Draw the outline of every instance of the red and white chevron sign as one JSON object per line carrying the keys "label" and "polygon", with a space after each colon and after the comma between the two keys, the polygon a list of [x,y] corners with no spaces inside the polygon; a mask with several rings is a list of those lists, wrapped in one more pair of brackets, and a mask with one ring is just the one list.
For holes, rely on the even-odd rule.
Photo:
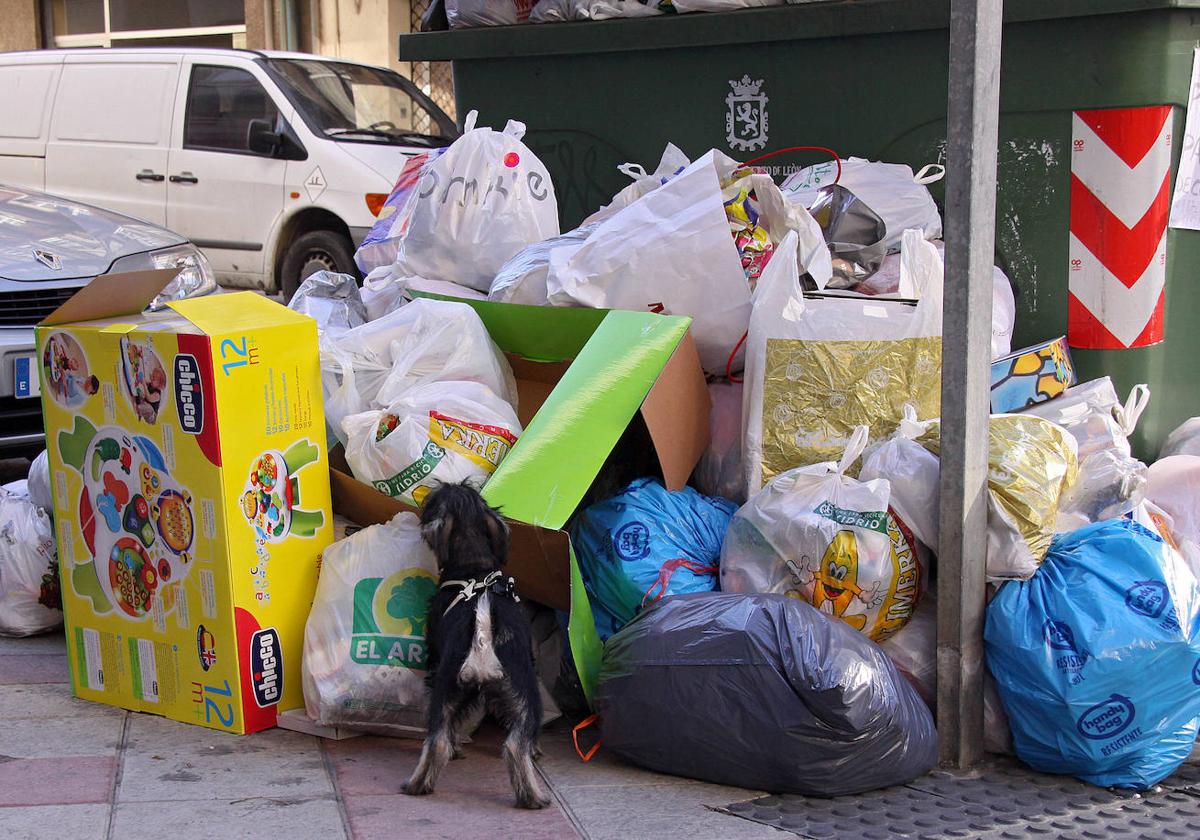
{"label": "red and white chevron sign", "polygon": [[1166,271],[1166,233],[1170,203],[1171,129],[1171,105],[1074,112],[1071,169],[1068,324],[1068,345],[1088,349],[1120,349],[1146,346],[1163,341],[1163,318]]}

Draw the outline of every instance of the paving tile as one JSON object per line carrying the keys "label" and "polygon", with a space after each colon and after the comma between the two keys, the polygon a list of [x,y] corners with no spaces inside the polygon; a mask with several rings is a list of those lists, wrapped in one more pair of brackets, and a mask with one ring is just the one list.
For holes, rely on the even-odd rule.
{"label": "paving tile", "polygon": [[260,798],[297,800],[334,795],[316,737],[275,729],[242,737],[149,715],[133,714],[129,720],[122,777],[117,802]]}
{"label": "paving tile", "polygon": [[[426,840],[486,837],[490,840],[563,840],[579,836],[567,818],[555,805],[537,812],[513,808],[510,792],[505,798],[439,789],[437,793],[422,797],[391,795],[346,796],[344,801],[354,840]],[[651,836],[646,834],[629,834],[624,839]]]}
{"label": "paving tile", "polygon": [[62,630],[35,636],[17,638],[0,637],[0,655],[45,654],[65,654],[66,650],[65,639]]}
{"label": "paving tile", "polygon": [[106,804],[86,804],[82,805],[56,805],[0,808],[0,836],[8,840],[45,840],[49,837],[66,838],[73,840],[105,840],[111,807]]}
{"label": "paving tile", "polygon": [[70,678],[66,654],[39,653],[26,655],[12,655],[0,654],[0,685],[60,683],[70,683]]}
{"label": "paving tile", "polygon": [[29,718],[4,720],[0,726],[0,756],[19,758],[57,757],[113,754],[118,747],[124,720],[121,715],[96,717],[85,722],[53,718],[43,719]]}
{"label": "paving tile", "polygon": [[[691,779],[657,773],[637,767],[624,761],[602,747],[588,762],[583,762],[575,751],[569,727],[556,725],[543,731],[540,741],[543,755],[538,764],[554,786],[603,785],[692,785],[701,783]],[[585,747],[592,742],[580,742]]]}
{"label": "paving tile", "polygon": [[70,686],[58,684],[32,684],[28,685],[0,685],[0,721],[28,718],[73,718],[122,717],[126,711],[117,708],[72,697]]}
{"label": "paving tile", "polygon": [[107,803],[110,799],[116,766],[115,757],[86,756],[88,757],[12,759],[0,761],[0,806],[99,803]]}
{"label": "paving tile", "polygon": [[[260,798],[225,800],[127,802],[116,805],[111,836],[117,840],[161,840],[165,837],[192,840],[276,840],[280,838],[334,840],[347,837],[335,799],[327,797],[314,799]],[[405,835],[393,832],[392,839]]]}
{"label": "paving tile", "polygon": [[[361,738],[325,744],[337,777],[339,791],[344,795],[383,795],[398,794],[401,786],[415,767],[421,750],[421,742],[409,739],[366,736]],[[499,739],[486,734],[482,734],[464,747],[465,759],[451,761],[439,780],[439,791],[490,796],[508,801],[511,797],[511,789],[504,764],[499,754]]]}
{"label": "paving tile", "polygon": [[709,810],[705,805],[715,806],[756,795],[743,789],[698,783],[668,787],[636,785],[555,787],[557,793],[591,840],[626,840],[633,837],[678,838],[702,838],[706,840],[777,840],[795,836],[773,828]]}

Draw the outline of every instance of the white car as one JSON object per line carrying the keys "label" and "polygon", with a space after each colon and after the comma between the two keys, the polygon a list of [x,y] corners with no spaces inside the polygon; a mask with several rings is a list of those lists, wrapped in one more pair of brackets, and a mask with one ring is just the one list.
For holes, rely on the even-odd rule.
{"label": "white car", "polygon": [[458,133],[452,121],[411,82],[391,70],[304,54],[192,48],[64,49],[0,55],[0,180],[118,211],[175,230],[204,251],[222,285],[292,293],[304,277],[320,268],[354,274],[353,251],[371,226],[409,156],[451,143]]}
{"label": "white car", "polygon": [[180,268],[179,274],[150,306],[155,309],[170,300],[207,294],[217,287],[206,257],[183,237],[161,227],[109,211],[0,183],[0,457],[10,454],[32,454],[42,448],[43,432],[34,327],[97,275],[152,269]]}

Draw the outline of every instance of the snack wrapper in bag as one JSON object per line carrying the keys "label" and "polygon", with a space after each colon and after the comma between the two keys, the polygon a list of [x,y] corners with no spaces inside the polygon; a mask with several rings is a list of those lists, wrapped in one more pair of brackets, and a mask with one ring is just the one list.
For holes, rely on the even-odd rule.
{"label": "snack wrapper in bag", "polygon": [[922,584],[922,565],[914,536],[889,507],[890,485],[886,479],[861,482],[845,474],[864,449],[868,433],[865,425],[856,428],[840,461],[793,469],[777,476],[736,512],[726,535],[721,554],[721,590],[728,592],[772,592],[807,601],[828,617],[839,619],[875,641],[884,641],[906,625],[917,605]]}

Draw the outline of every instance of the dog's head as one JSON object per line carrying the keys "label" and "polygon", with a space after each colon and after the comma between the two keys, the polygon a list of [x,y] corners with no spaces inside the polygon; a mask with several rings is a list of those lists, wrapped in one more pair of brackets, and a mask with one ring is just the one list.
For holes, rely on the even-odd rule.
{"label": "dog's head", "polygon": [[490,507],[475,488],[466,482],[442,484],[428,494],[421,509],[420,518],[422,537],[434,552],[440,568],[453,567],[463,569],[479,568],[489,570],[506,562],[509,539],[508,527],[497,511]]}

